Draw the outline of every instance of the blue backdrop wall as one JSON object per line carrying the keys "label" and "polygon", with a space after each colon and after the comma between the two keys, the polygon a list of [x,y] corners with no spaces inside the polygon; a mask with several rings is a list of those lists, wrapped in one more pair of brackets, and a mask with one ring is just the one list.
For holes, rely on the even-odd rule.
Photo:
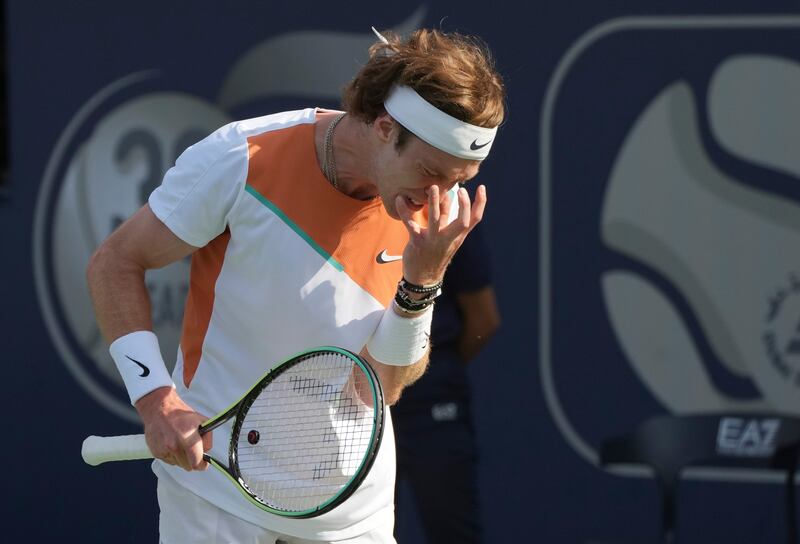
{"label": "blue backdrop wall", "polygon": [[[2,333],[6,485],[10,506],[2,513],[8,541],[155,542],[157,517],[153,477],[146,462],[90,468],[79,459],[81,440],[88,434],[120,434],[139,430],[94,324],[82,274],[93,247],[137,207],[183,148],[231,119],[304,106],[337,106],[340,86],[357,68],[373,39],[369,26],[407,32],[422,25],[478,34],[490,44],[508,87],[509,116],[479,179],[488,186],[487,232],[492,244],[503,328],[471,369],[481,450],[481,491],[488,542],[582,543],[652,541],[658,530],[657,494],[653,480],[640,470],[609,473],[596,464],[599,442],[655,414],[707,412],[722,409],[800,411],[800,261],[797,250],[800,239],[800,18],[796,1],[760,0],[493,2],[436,0],[427,3],[211,1],[110,3],[12,0],[6,3],[11,175],[0,202],[0,231],[4,240]],[[781,542],[784,524],[780,479],[763,471],[708,470],[691,472],[681,485],[680,542]],[[157,326],[167,354],[174,353],[186,285],[185,262],[148,276]]]}

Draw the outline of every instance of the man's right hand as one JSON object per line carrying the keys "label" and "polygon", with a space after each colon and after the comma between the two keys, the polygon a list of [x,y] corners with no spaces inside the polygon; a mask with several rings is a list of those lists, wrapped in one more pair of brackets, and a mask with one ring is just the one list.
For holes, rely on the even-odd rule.
{"label": "man's right hand", "polygon": [[195,411],[183,401],[172,387],[160,387],[136,401],[135,406],[143,422],[147,444],[154,457],[172,465],[176,465],[188,471],[207,469],[208,464],[203,457],[203,453],[212,447],[212,434],[208,433],[201,436],[198,430],[200,425],[208,419]]}

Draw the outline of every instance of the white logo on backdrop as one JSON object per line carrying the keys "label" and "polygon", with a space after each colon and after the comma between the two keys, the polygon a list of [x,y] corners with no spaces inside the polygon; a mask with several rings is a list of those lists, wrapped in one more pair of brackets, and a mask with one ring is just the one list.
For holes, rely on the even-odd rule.
{"label": "white logo on backdrop", "polygon": [[[617,153],[602,202],[600,226],[603,244],[659,273],[684,298],[717,360],[733,375],[751,381],[760,394],[756,401],[729,397],[715,385],[683,318],[659,287],[632,270],[613,270],[603,274],[601,286],[611,326],[628,362],[644,386],[669,412],[681,414],[731,410],[741,412],[768,410],[800,414],[800,259],[795,249],[800,243],[800,204],[760,188],[757,180],[736,180],[719,169],[706,154],[699,135],[697,102],[706,101],[712,136],[727,153],[743,161],[796,177],[800,176],[800,158],[795,145],[800,138],[800,65],[792,59],[760,55],[736,55],[723,60],[714,70],[706,96],[696,96],[687,83],[678,80],[667,86],[642,110]],[[625,31],[707,29],[722,30],[800,28],[799,17],[634,17],[608,21],[586,33],[565,53],[548,87],[541,118],[541,373],[545,397],[553,419],[567,442],[588,462],[598,465],[598,452],[570,420],[559,397],[553,373],[551,302],[551,242],[552,128],[556,101],[570,68],[585,51],[606,36]],[[767,424],[730,420],[720,428],[718,447],[747,455],[769,450],[774,429]],[[739,479],[743,474],[710,469],[693,471],[700,477]],[[624,473],[643,476],[648,473],[632,469]],[[759,479],[775,479],[761,473]]]}
{"label": "white logo on backdrop", "polygon": [[[717,357],[731,373],[753,380],[761,394],[761,400],[745,401],[729,398],[715,388],[682,319],[669,300],[650,282],[628,271],[612,271],[603,276],[603,290],[614,331],[637,375],[666,408],[675,413],[760,409],[800,414],[800,341],[797,328],[800,323],[800,258],[794,248],[800,246],[800,205],[723,175],[705,155],[699,134],[695,98],[686,84],[676,83],[666,89],[646,108],[630,131],[618,155],[610,177],[601,218],[603,241],[610,247],[654,268],[684,295]],[[786,59],[758,56],[736,56],[722,63],[713,75],[707,99],[713,135],[730,154],[800,176],[800,160],[789,142],[800,142],[800,65]]]}
{"label": "white logo on backdrop", "polygon": [[764,419],[746,419],[735,417],[722,417],[719,423],[716,444],[716,449],[719,454],[723,455],[745,457],[769,457],[775,453],[777,446],[777,437],[781,427],[781,420],[772,418]]}
{"label": "white logo on backdrop", "polygon": [[[129,421],[138,422],[138,416],[128,402],[121,381],[96,324],[84,275],[91,253],[119,224],[139,209],[183,150],[231,120],[227,110],[276,95],[337,100],[343,84],[367,58],[367,50],[376,39],[371,31],[358,34],[311,31],[282,34],[255,46],[234,64],[224,81],[216,104],[185,93],[160,91],[136,95],[131,86],[157,80],[158,71],[131,74],[102,89],[82,106],[62,133],[48,161],[37,202],[34,229],[34,269],[37,293],[47,328],[64,363],[88,393],[110,411]],[[154,326],[168,365],[173,365],[179,342],[184,301],[188,288],[189,260],[147,273],[146,281],[152,301]],[[422,24],[426,10],[423,6],[394,28],[400,34],[407,34]],[[89,134],[82,142],[77,140],[81,134]],[[118,104],[109,109],[109,101]]]}

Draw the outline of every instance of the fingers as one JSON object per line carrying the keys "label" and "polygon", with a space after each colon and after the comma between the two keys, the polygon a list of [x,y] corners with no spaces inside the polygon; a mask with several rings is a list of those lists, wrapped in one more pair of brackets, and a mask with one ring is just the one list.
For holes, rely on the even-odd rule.
{"label": "fingers", "polygon": [[457,196],[459,203],[459,209],[457,218],[448,226],[447,233],[453,237],[457,237],[471,231],[482,219],[487,201],[486,190],[485,186],[481,185],[476,191],[475,202],[471,204],[468,193],[465,188],[459,188]]}
{"label": "fingers", "polygon": [[458,214],[455,220],[451,222],[443,232],[445,234],[454,239],[466,233],[471,227],[471,208],[469,196],[465,188],[459,188],[457,194],[458,204]]}
{"label": "fingers", "polygon": [[196,435],[197,440],[192,443],[187,451],[188,459],[191,470],[205,470],[208,468],[208,464],[205,460],[203,455],[206,450],[203,438],[198,434]]}
{"label": "fingers", "polygon": [[476,189],[475,201],[472,206],[471,217],[470,230],[482,220],[483,215],[487,201],[486,185],[481,185]]}
{"label": "fingers", "polygon": [[401,220],[406,227],[410,234],[420,234],[421,230],[421,226],[413,220],[413,214],[407,205],[404,197],[398,195],[395,200],[395,204],[397,212]]}
{"label": "fingers", "polygon": [[457,190],[458,208],[457,215],[453,221],[449,223],[452,198],[447,195],[442,195],[442,199],[439,203],[441,187],[430,186],[425,190],[428,197],[428,224],[426,228],[422,228],[411,219],[411,211],[403,198],[398,198],[396,204],[399,215],[408,228],[411,238],[404,251],[403,260],[403,274],[412,281],[426,285],[440,281],[448,264],[470,231],[482,218],[487,200],[485,186],[480,186],[476,191],[475,202],[471,204],[468,192],[462,187]]}
{"label": "fingers", "polygon": [[202,451],[200,456],[201,462],[198,466],[198,470],[206,470],[208,467],[208,463],[203,453],[210,451],[213,446],[213,432],[208,432],[201,435],[202,439]]}
{"label": "fingers", "polygon": [[436,185],[431,185],[426,191],[428,198],[428,227],[431,232],[434,233],[438,232],[440,224],[439,225],[442,212],[439,199],[439,187]]}
{"label": "fingers", "polygon": [[[186,443],[178,445],[161,459],[169,464],[178,466],[187,471],[198,470],[207,470],[208,464],[203,455],[211,446],[210,433],[201,437],[198,432],[194,435],[189,437]],[[205,446],[208,442],[208,448]]]}
{"label": "fingers", "polygon": [[207,469],[208,465],[203,453],[209,450],[213,444],[211,433],[200,434],[199,425],[208,418],[193,411],[181,411],[176,413],[175,417],[168,417],[158,421],[146,428],[146,433],[148,444],[155,457],[169,464],[180,467],[187,471]]}
{"label": "fingers", "polygon": [[439,208],[440,218],[438,222],[438,229],[441,230],[447,227],[450,214],[451,203],[452,203],[449,191],[444,194],[444,196],[439,204]]}
{"label": "fingers", "polygon": [[458,224],[464,229],[468,229],[470,226],[470,221],[471,217],[470,213],[471,209],[469,195],[465,188],[461,187],[458,191],[459,210],[458,217]]}
{"label": "fingers", "polygon": [[203,452],[208,452],[213,446],[213,432],[209,432],[202,434]]}

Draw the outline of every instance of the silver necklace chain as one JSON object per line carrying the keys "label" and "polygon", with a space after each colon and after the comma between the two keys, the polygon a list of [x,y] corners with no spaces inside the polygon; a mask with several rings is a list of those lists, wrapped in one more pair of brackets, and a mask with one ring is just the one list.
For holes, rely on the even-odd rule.
{"label": "silver necklace chain", "polygon": [[344,117],[347,113],[341,113],[332,121],[326,131],[324,143],[323,170],[324,175],[330,182],[334,188],[338,190],[338,182],[336,165],[333,150],[333,134],[335,129],[338,124]]}

